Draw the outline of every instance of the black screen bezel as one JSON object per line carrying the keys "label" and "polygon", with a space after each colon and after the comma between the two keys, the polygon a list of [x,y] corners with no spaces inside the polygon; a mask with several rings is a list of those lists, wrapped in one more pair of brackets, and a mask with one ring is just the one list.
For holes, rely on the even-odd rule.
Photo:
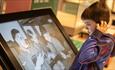
{"label": "black screen bezel", "polygon": [[[26,11],[14,13],[4,14],[0,15],[0,23],[12,21],[17,20],[29,18],[33,17],[37,17],[46,15],[50,15],[50,16],[53,20],[55,24],[56,22],[56,25],[60,31],[67,42],[72,50],[73,50],[73,51],[76,56],[78,52],[76,48],[73,44],[69,37],[65,32],[63,27],[62,27],[60,23],[50,8],[44,8],[46,9],[42,9],[36,10]],[[2,50],[6,51],[4,52],[6,53],[2,55],[7,55],[8,59],[10,60],[13,65],[15,69],[18,68],[22,69],[21,68],[21,67],[18,62],[9,48],[7,44],[3,38],[1,34],[0,37],[0,41],[2,45]]]}

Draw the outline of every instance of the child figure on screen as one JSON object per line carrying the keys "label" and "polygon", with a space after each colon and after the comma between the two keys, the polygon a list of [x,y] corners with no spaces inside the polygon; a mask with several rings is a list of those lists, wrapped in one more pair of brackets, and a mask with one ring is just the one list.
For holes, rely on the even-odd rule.
{"label": "child figure on screen", "polygon": [[100,0],[100,2],[96,2],[84,10],[84,11],[81,16],[81,18],[86,26],[87,30],[88,28],[89,36],[88,38],[82,46],[77,56],[76,57],[74,62],[70,69],[71,70],[103,70],[106,60],[109,58],[113,48],[114,44],[113,39],[109,36],[105,34],[99,30],[98,31],[97,24],[109,23],[110,14],[109,10],[105,4],[105,0]]}
{"label": "child figure on screen", "polygon": [[21,33],[18,29],[12,29],[11,32],[12,36],[14,40],[14,43],[12,45],[14,48],[11,49],[14,55],[20,64],[23,68],[23,69],[28,70],[34,70],[34,66],[35,67],[33,63],[29,54],[30,54],[30,50],[29,52],[28,47],[30,45],[27,44],[25,39]]}

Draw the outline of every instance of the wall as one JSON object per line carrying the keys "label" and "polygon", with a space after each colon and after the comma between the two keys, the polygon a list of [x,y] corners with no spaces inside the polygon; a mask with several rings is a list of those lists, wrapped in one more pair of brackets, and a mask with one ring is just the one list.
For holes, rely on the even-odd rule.
{"label": "wall", "polygon": [[32,0],[32,9],[47,8],[48,7],[52,8],[52,9],[55,14],[57,10],[58,0],[47,0],[47,3],[45,0],[41,0],[43,2],[40,2],[40,0],[36,0]]}
{"label": "wall", "polygon": [[5,13],[8,13],[22,11],[31,10],[31,6],[32,0],[6,0],[6,8]]}

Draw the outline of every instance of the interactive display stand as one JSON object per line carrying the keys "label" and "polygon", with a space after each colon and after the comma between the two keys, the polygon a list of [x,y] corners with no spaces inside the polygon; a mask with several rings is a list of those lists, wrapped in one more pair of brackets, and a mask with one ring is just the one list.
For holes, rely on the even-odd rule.
{"label": "interactive display stand", "polygon": [[9,69],[22,70],[68,70],[71,65],[72,64],[76,54],[77,54],[77,50],[76,49],[73,45],[67,34],[65,33],[63,28],[53,13],[51,9],[47,8],[49,9],[44,9],[28,11],[15,13],[0,15],[0,47],[0,51],[2,51],[2,54],[0,54],[0,58],[1,66],[7,70]]}

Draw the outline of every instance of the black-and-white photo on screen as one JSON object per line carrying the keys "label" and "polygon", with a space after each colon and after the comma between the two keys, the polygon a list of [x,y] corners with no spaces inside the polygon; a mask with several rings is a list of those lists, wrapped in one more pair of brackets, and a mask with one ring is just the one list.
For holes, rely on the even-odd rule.
{"label": "black-and-white photo on screen", "polygon": [[11,51],[23,69],[24,70],[68,70],[72,63],[74,59],[74,55],[75,55],[71,49],[69,45],[65,39],[56,25],[50,17],[51,16],[45,15],[47,16],[42,16],[38,17],[25,19],[13,21],[2,23],[0,25],[0,33],[3,37],[7,43]]}

